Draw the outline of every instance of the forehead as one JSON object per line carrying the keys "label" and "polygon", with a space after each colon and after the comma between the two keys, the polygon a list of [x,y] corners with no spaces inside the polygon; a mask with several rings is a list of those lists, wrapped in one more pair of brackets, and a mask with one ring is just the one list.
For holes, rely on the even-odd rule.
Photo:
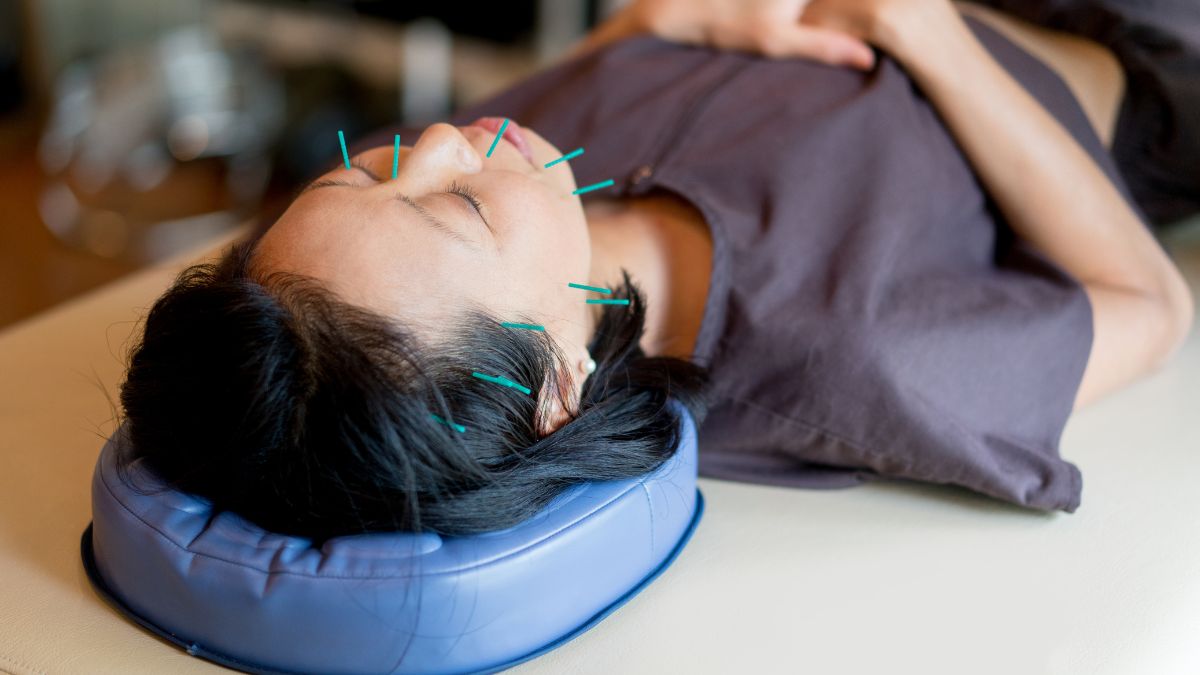
{"label": "forehead", "polygon": [[408,315],[435,313],[436,305],[461,298],[468,288],[461,270],[470,268],[482,274],[477,255],[425,223],[420,215],[397,199],[380,193],[370,194],[363,188],[338,186],[319,189],[302,194],[263,236],[257,246],[256,266],[260,272],[284,271],[309,276],[327,283],[330,289],[350,302],[393,315],[406,306]]}

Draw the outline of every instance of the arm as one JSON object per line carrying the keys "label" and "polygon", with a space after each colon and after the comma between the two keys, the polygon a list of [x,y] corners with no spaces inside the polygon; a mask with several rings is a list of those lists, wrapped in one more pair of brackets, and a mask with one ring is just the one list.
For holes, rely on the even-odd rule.
{"label": "arm", "polygon": [[1162,366],[1183,343],[1193,319],[1193,302],[1187,284],[1159,244],[1092,159],[1039,103],[994,61],[954,10],[936,3],[920,3],[878,18],[874,40],[894,56],[906,69],[936,107],[1013,229],[1084,284],[1094,310],[1094,344],[1076,402],[1077,408]]}
{"label": "arm", "polygon": [[756,53],[771,58],[807,58],[834,66],[846,66],[869,71],[874,65],[874,53],[863,39],[840,29],[800,23],[799,18],[809,0],[633,0],[612,14],[569,51],[569,59],[604,45],[633,35],[647,33],[669,41]]}
{"label": "arm", "polygon": [[568,51],[566,58],[571,59],[610,43],[635,35],[648,32],[647,28],[636,13],[635,5],[631,3],[619,8],[593,28],[585,37],[580,40]]}

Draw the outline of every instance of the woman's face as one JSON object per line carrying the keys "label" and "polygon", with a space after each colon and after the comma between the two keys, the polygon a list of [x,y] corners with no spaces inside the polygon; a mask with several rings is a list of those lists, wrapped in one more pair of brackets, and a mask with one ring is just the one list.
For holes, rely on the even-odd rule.
{"label": "woman's face", "polygon": [[255,262],[256,272],[288,271],[318,278],[345,300],[398,319],[435,343],[446,333],[446,322],[462,314],[468,303],[476,303],[502,320],[521,322],[523,315],[542,325],[572,359],[582,358],[593,323],[584,291],[568,288],[568,282],[587,283],[592,260],[587,225],[568,162],[561,162],[546,170],[543,165],[563,154],[540,136],[511,122],[490,157],[486,157],[502,118],[485,118],[462,128],[440,123],[428,127],[411,147],[400,148],[396,179],[392,179],[393,147],[377,147],[352,157],[352,170],[340,165],[308,186],[259,242]]}

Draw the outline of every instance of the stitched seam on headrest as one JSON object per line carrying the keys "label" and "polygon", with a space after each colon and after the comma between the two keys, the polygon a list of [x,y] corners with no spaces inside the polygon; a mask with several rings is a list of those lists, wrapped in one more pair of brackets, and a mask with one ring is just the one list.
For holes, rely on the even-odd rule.
{"label": "stitched seam on headrest", "polygon": [[402,574],[375,576],[325,575],[283,570],[266,570],[240,562],[205,553],[196,552],[178,542],[134,511],[119,498],[107,481],[103,469],[100,473],[101,482],[117,504],[132,516],[152,530],[169,543],[193,556],[214,560],[269,575],[284,575],[318,579],[351,580],[373,580],[403,578],[428,578],[480,569],[520,554],[538,544],[575,527],[588,518],[632,491],[633,485],[569,525],[561,528],[517,550],[488,561],[465,567],[419,575]]}

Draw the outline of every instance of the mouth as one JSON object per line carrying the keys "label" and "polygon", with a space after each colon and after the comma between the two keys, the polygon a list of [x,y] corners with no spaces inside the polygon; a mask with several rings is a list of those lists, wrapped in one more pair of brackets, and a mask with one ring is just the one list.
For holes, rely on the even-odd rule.
{"label": "mouth", "polygon": [[[533,166],[533,161],[531,148],[523,132],[517,124],[510,119],[502,137],[506,140]],[[493,134],[497,133],[503,124],[505,118],[499,117],[483,117],[468,125],[484,129]]]}

